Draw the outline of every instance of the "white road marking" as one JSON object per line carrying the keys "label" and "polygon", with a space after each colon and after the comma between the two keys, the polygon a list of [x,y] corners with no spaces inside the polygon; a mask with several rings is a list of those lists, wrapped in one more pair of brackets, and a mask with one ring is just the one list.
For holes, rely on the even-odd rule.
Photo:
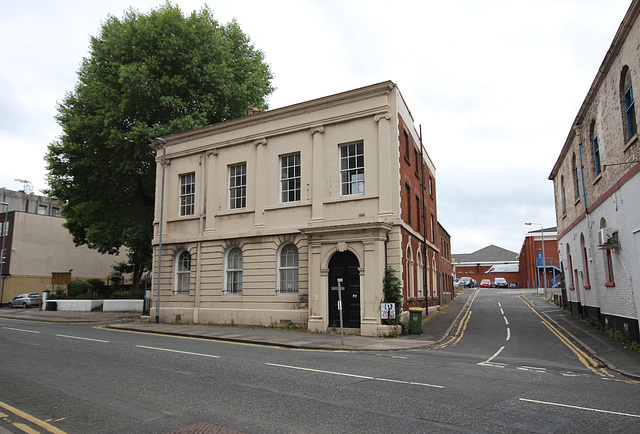
{"label": "white road marking", "polygon": [[269,363],[265,363],[266,365],[271,366],[292,369],[305,371],[319,373],[349,377],[370,380],[389,382],[402,384],[415,385],[443,389],[444,386],[415,382],[406,381],[389,379],[353,374],[331,371],[322,370],[279,364]]}
{"label": "white road marking", "polygon": [[504,320],[507,326],[508,324],[509,326],[509,323],[506,317],[507,316],[504,316]]}
{"label": "white road marking", "polygon": [[557,403],[528,399],[523,398],[519,398],[520,401],[529,402],[543,405],[547,405],[560,407],[571,408],[575,409],[609,414],[639,418],[640,418],[640,414],[635,414],[619,412],[598,409],[573,405]]}
{"label": "white road marking", "polygon": [[492,362],[492,360],[496,357],[504,350],[505,346],[502,346],[497,352],[488,359],[486,361],[478,363],[478,365],[492,366],[497,367],[503,367],[507,365],[505,364]]}
{"label": "white road marking", "polygon": [[509,341],[511,336],[510,329],[511,328],[507,328],[507,334],[506,341]]}
{"label": "white road marking", "polygon": [[136,345],[136,347],[140,348],[156,350],[160,351],[171,352],[189,355],[193,355],[212,358],[220,358],[220,356],[206,354],[200,353],[191,352],[176,350],[163,348],[147,346],[140,345]]}
{"label": "white road marking", "polygon": [[522,366],[517,368],[517,369],[521,370],[538,372],[540,373],[544,373],[546,372],[546,368],[534,367],[526,366]]}
{"label": "white road marking", "polygon": [[107,343],[111,342],[106,340],[95,339],[83,337],[73,336],[58,334],[56,334],[56,336],[61,337],[73,339],[90,341],[106,343]]}
{"label": "white road marking", "polygon": [[504,312],[502,308],[500,308],[501,315],[502,313],[504,317]]}
{"label": "white road marking", "polygon": [[41,332],[36,331],[23,329],[7,327],[3,327],[3,329],[11,330],[16,331],[26,332],[29,333],[39,334]]}

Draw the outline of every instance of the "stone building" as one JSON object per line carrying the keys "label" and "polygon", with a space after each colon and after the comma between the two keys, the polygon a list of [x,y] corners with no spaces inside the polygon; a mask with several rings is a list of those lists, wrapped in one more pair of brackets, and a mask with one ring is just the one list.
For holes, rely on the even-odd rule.
{"label": "stone building", "polygon": [[559,249],[567,291],[567,300],[572,311],[598,319],[605,327],[620,331],[635,341],[639,340],[638,310],[640,304],[640,148],[637,131],[637,113],[635,109],[634,87],[640,85],[640,62],[637,48],[640,44],[640,26],[638,22],[640,2],[634,0],[624,18],[569,131],[568,136],[549,177],[554,186]]}
{"label": "stone building", "polygon": [[[373,337],[389,331],[381,323],[382,281],[385,267],[392,266],[402,280],[406,306],[426,307],[438,304],[438,256],[442,247],[438,241],[435,167],[424,149],[411,114],[395,84],[389,81],[265,112],[253,112],[249,116],[162,138],[152,144],[158,155],[154,275],[156,281],[160,259],[159,310],[155,304],[158,285],[155,281],[152,312],[159,312],[158,320],[201,323],[230,323],[268,326],[292,323],[307,325],[310,330],[323,332],[339,324],[338,293],[341,297],[344,326]],[[162,256],[158,258],[162,210]],[[164,152],[166,152],[165,177],[162,182]]]}

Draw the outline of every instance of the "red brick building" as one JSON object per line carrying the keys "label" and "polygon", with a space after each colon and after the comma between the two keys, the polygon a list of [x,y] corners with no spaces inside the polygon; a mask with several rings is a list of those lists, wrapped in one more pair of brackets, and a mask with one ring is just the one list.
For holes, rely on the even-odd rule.
{"label": "red brick building", "polygon": [[[522,287],[531,288],[543,288],[544,284],[542,279],[546,279],[546,288],[560,287],[560,265],[558,249],[557,232],[557,227],[552,228],[545,228],[543,232],[539,230],[528,232],[524,239],[519,258],[520,282]],[[544,235],[544,259],[543,261],[542,235]]]}

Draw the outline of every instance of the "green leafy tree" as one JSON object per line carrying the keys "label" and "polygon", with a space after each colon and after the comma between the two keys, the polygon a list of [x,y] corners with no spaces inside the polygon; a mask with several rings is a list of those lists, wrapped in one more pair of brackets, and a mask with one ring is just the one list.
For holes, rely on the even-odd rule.
{"label": "green leafy tree", "polygon": [[393,267],[389,266],[385,269],[385,275],[383,279],[383,285],[384,303],[395,303],[396,316],[395,319],[388,319],[383,322],[387,324],[398,324],[402,311],[402,288],[400,279],[395,275],[396,271]]}
{"label": "green leafy tree", "polygon": [[248,104],[266,110],[266,98],[272,91],[272,74],[262,52],[256,48],[234,20],[223,26],[215,20],[209,6],[185,16],[177,6],[169,2],[145,15],[131,8],[121,20],[110,15],[102,25],[99,35],[91,38],[89,54],[80,67],[74,91],[67,94],[58,106],[57,120],[63,131],[60,137],[50,144],[45,158],[48,170],[48,195],[64,203],[62,214],[76,245],[86,245],[103,253],[115,254],[123,245],[127,250],[136,288],[143,271],[151,266],[156,167],[153,150],[148,146],[153,138],[197,128],[245,115]]}

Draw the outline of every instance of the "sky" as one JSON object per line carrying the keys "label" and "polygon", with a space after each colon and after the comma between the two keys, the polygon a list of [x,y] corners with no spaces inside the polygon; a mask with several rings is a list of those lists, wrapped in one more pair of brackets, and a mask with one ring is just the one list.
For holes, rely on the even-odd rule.
{"label": "sky", "polygon": [[[393,2],[374,0],[209,0],[173,0],[185,14],[209,4],[220,24],[235,19],[257,48],[263,51],[274,75],[275,92],[267,100],[273,109],[389,80],[397,84],[413,116],[416,127],[421,127],[426,150],[436,167],[438,220],[451,236],[452,253],[471,253],[492,244],[519,253],[526,233],[537,228],[556,226],[553,186],[548,178],[580,107],[631,1],[625,0],[397,0]],[[121,18],[130,7],[144,13],[163,5],[163,0],[110,0],[98,3],[81,0],[0,0],[0,187],[19,191],[25,185],[15,179],[30,181],[37,195],[47,188],[44,157],[48,145],[62,134],[56,121],[57,105],[74,88],[82,59],[89,55],[89,37],[98,35],[102,24],[109,15]]]}

